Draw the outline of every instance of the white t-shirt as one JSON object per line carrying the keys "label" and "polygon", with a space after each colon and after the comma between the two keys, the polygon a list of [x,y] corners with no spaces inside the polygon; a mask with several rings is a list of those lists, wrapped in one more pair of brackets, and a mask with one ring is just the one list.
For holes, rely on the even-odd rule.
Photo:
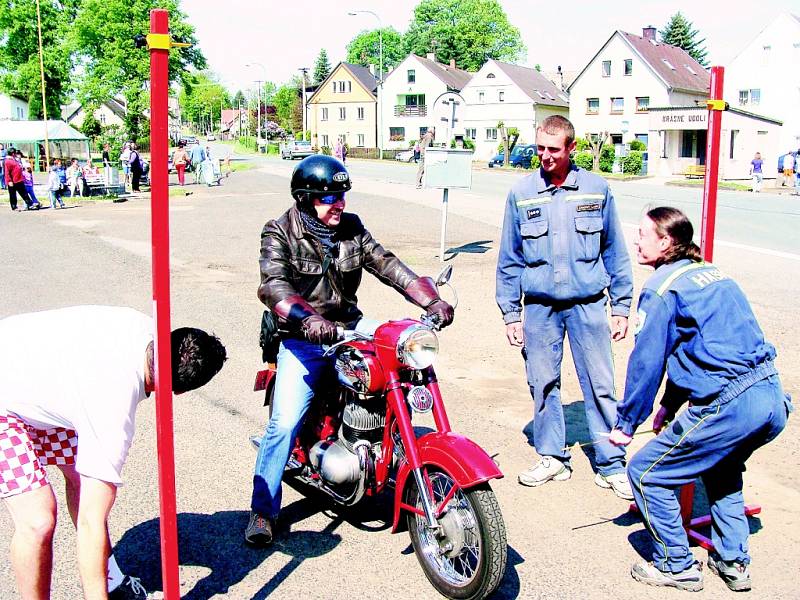
{"label": "white t-shirt", "polygon": [[794,165],[795,161],[794,157],[792,154],[789,154],[785,155],[784,160],[783,167],[784,165],[784,170],[790,170],[794,169]]}
{"label": "white t-shirt", "polygon": [[76,469],[80,474],[118,485],[122,484],[121,472],[134,434],[136,408],[145,395],[145,356],[147,345],[152,341],[154,326],[151,318],[130,308],[99,306],[79,306],[9,317],[0,321],[0,411],[12,413],[36,428],[62,427],[76,430],[78,438]]}

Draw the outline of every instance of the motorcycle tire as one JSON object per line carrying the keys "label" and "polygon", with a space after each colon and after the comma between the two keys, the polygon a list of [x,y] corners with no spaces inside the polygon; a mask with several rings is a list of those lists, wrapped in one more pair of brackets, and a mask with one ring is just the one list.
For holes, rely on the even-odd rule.
{"label": "motorcycle tire", "polygon": [[[486,598],[497,589],[505,572],[507,557],[507,542],[505,525],[496,496],[487,483],[465,490],[460,488],[448,503],[449,508],[439,518],[444,534],[443,539],[437,539],[427,527],[424,517],[411,512],[407,513],[407,523],[413,548],[426,577],[437,591],[448,598],[462,600],[476,600]],[[456,483],[450,474],[441,470],[428,470],[434,494],[434,503],[437,507]],[[416,486],[412,481],[407,489],[407,500],[410,505],[421,507]],[[452,547],[448,552],[447,543]]]}

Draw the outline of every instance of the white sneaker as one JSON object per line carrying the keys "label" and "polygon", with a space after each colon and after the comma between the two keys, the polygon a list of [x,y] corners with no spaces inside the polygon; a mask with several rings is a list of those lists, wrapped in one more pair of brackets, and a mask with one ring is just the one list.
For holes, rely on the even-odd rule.
{"label": "white sneaker", "polygon": [[633,500],[634,498],[626,472],[621,472],[611,475],[605,476],[597,472],[595,479],[595,484],[600,487],[606,489],[610,489],[619,497],[626,500]]}
{"label": "white sneaker", "polygon": [[523,485],[531,487],[537,487],[551,480],[562,481],[568,480],[571,476],[571,470],[560,461],[552,457],[545,456],[535,465],[531,469],[524,471],[518,475],[518,482]]}

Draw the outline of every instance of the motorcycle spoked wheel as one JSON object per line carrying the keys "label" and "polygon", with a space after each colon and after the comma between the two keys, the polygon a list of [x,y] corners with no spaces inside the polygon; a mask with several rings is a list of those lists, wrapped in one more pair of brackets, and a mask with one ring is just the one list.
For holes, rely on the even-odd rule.
{"label": "motorcycle spoked wheel", "polygon": [[[439,518],[443,536],[438,536],[428,528],[424,517],[414,513],[407,513],[407,523],[414,550],[426,576],[435,589],[448,598],[463,600],[482,599],[494,592],[499,585],[505,571],[507,556],[507,542],[505,526],[498,502],[489,485],[485,484],[466,490],[459,488],[450,474],[440,470],[427,470],[432,487],[434,506],[438,510],[453,488],[457,489]],[[407,489],[407,503],[422,510],[422,505],[415,482],[411,482]]]}

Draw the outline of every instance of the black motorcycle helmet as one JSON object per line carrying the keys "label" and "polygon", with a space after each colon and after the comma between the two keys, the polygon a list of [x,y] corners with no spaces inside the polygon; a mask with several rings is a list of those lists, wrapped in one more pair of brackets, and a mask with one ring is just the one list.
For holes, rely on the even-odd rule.
{"label": "black motorcycle helmet", "polygon": [[292,197],[299,203],[315,196],[321,196],[334,193],[344,193],[351,189],[351,181],[346,168],[342,162],[330,156],[324,155],[311,155],[300,162],[293,171],[290,185]]}

